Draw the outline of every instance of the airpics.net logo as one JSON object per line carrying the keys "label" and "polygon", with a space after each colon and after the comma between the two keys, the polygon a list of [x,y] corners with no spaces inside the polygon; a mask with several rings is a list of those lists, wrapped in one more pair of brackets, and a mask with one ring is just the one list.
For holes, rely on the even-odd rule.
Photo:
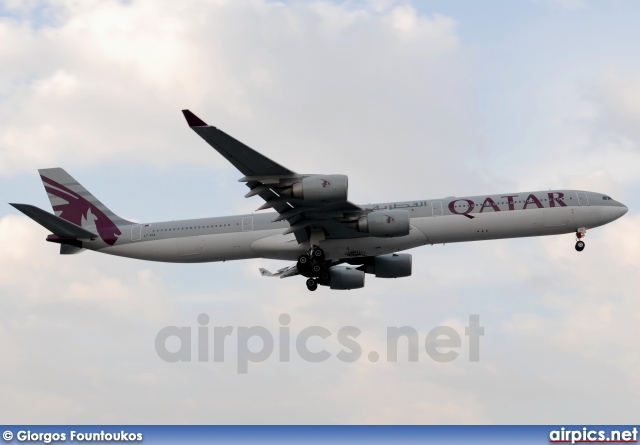
{"label": "airpics.net logo", "polygon": [[[333,358],[345,363],[351,363],[362,359],[365,353],[359,339],[363,331],[355,326],[343,326],[334,332],[320,325],[308,326],[292,332],[290,314],[282,313],[278,319],[279,325],[275,334],[265,326],[211,326],[211,316],[202,312],[197,318],[197,326],[166,326],[157,333],[155,340],[155,350],[159,358],[166,362],[225,362],[228,356],[235,357],[238,374],[248,374],[250,363],[265,362],[277,354],[277,360],[282,363],[290,362],[294,353],[303,361],[311,363],[321,363]],[[464,342],[468,347],[468,361],[475,362],[480,361],[480,337],[484,335],[484,328],[480,324],[479,314],[469,315],[468,325],[459,331],[451,326],[436,326],[425,334],[410,326],[387,326],[385,335],[386,350],[384,355],[375,350],[366,352],[366,359],[372,363],[382,360],[390,363],[402,360],[417,362],[423,353],[431,360],[442,363],[450,362],[459,358]],[[333,353],[326,349],[337,350]]]}

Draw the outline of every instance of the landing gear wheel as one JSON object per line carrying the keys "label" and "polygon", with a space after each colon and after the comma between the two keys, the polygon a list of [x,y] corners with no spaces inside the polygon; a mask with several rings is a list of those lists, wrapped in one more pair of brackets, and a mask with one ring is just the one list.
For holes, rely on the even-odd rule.
{"label": "landing gear wheel", "polygon": [[312,266],[312,270],[315,274],[319,274],[321,272],[322,268],[323,267],[319,264],[315,264]]}
{"label": "landing gear wheel", "polygon": [[298,270],[302,275],[309,276],[309,275],[311,264],[308,257],[305,254],[298,259],[297,266]]}
{"label": "landing gear wheel", "polygon": [[318,285],[314,279],[311,278],[306,281],[306,284],[309,291],[314,291],[316,290]]}
{"label": "landing gear wheel", "polygon": [[313,248],[312,255],[313,259],[317,261],[323,261],[325,257],[324,251],[323,250],[319,248],[315,248],[314,250]]}
{"label": "landing gear wheel", "polygon": [[583,251],[585,247],[585,243],[584,242],[579,240],[579,242],[578,240],[575,246],[575,249],[579,252]]}

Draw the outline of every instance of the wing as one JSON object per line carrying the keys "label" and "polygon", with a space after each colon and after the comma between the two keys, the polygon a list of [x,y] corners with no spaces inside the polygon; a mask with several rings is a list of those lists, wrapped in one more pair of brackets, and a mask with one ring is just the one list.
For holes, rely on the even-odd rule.
{"label": "wing", "polygon": [[[238,180],[244,182],[250,190],[244,197],[259,196],[266,202],[256,210],[273,209],[279,214],[273,221],[287,220],[290,226],[283,234],[293,233],[299,244],[315,237],[324,238],[352,238],[369,236],[356,230],[357,219],[371,211],[350,202],[346,199],[346,176],[338,175],[319,175],[299,174],[282,166],[254,150],[215,127],[208,125],[189,110],[182,110],[187,122],[192,129],[223,156],[245,176]],[[305,184],[311,199],[303,194],[302,188]],[[344,182],[344,186],[337,185]],[[326,199],[313,199],[319,197]]]}

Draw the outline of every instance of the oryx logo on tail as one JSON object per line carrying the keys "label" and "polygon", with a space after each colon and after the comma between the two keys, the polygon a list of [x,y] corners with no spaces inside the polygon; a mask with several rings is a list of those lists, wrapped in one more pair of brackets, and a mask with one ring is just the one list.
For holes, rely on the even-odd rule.
{"label": "oryx logo on tail", "polygon": [[100,236],[104,242],[110,245],[114,245],[121,233],[121,232],[114,222],[101,210],[97,206],[69,188],[41,174],[41,177],[46,191],[51,195],[61,199],[64,203],[57,201],[52,203],[53,209],[60,218],[82,227],[86,227],[95,226]]}

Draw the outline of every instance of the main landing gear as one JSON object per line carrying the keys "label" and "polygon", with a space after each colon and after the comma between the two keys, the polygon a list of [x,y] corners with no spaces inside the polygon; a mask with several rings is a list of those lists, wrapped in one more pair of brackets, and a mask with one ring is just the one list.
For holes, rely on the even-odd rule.
{"label": "main landing gear", "polygon": [[575,245],[575,249],[579,252],[583,251],[585,247],[585,242],[581,240],[585,235],[586,237],[586,230],[585,228],[581,228],[576,231],[576,233],[577,241]]}
{"label": "main landing gear", "polygon": [[309,278],[306,282],[308,290],[315,291],[319,285],[330,285],[330,277],[323,250],[317,247],[312,247],[305,255],[301,255],[298,260],[297,265],[298,271],[304,276]]}

